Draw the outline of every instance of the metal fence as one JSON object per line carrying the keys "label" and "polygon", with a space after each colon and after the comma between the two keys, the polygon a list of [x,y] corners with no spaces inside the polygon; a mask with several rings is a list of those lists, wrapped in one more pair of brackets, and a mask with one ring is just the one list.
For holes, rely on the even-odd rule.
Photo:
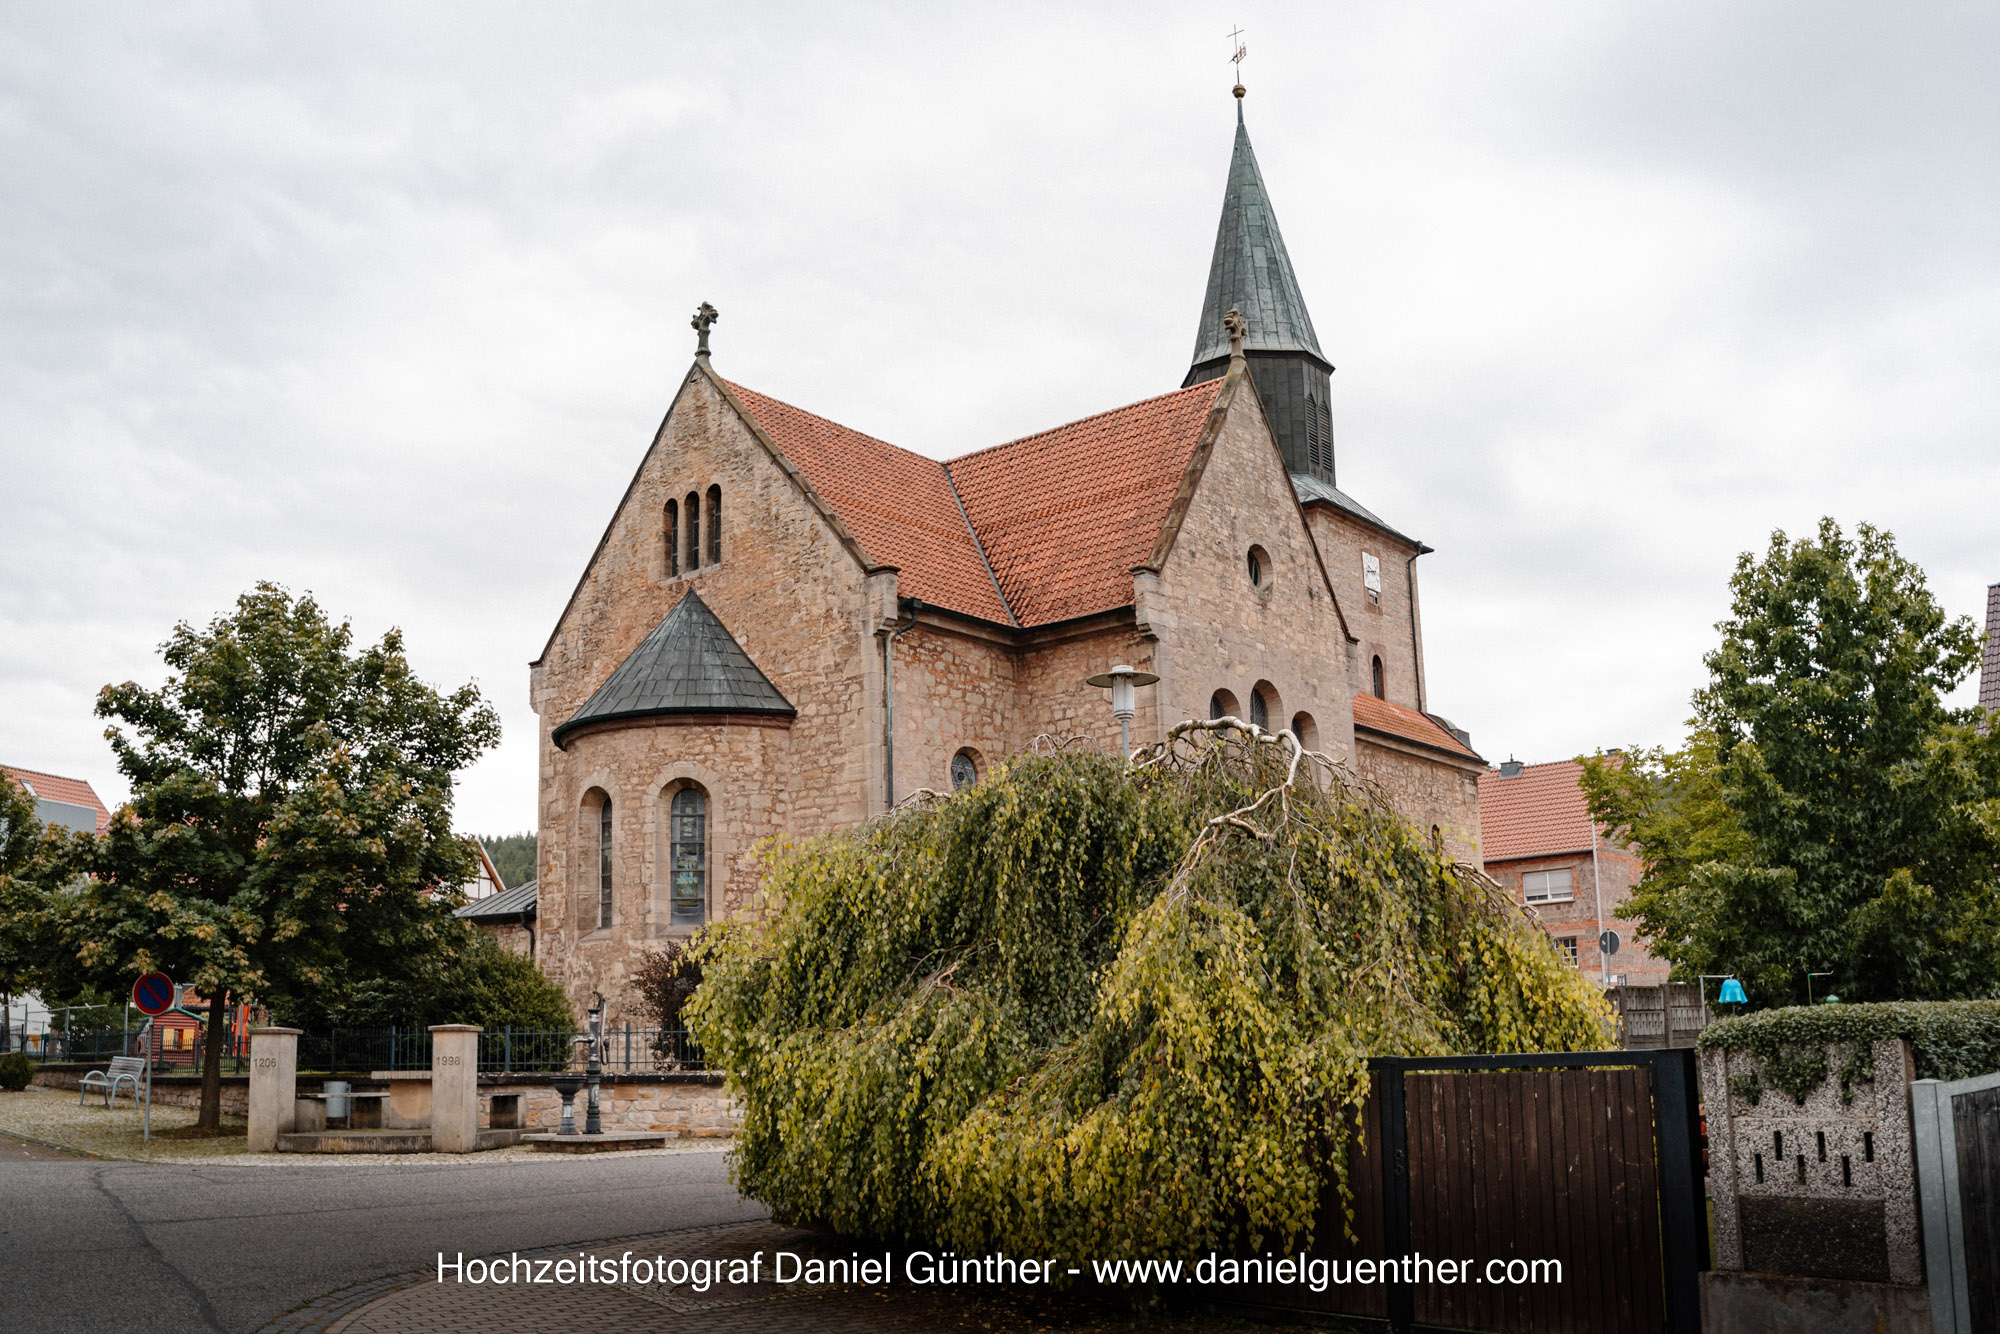
{"label": "metal fence", "polygon": [[[431,1035],[427,1028],[392,1028],[364,1030],[337,1029],[300,1036],[298,1070],[331,1074],[399,1070],[429,1070],[431,1063]],[[587,1053],[580,1034],[570,1031],[529,1030],[506,1027],[484,1031],[479,1037],[479,1072],[484,1073],[547,1073],[583,1068]],[[619,1073],[707,1073],[709,1068],[700,1046],[689,1031],[644,1029],[627,1025],[607,1031],[604,1038],[603,1069]]]}
{"label": "metal fence", "polygon": [[[365,1074],[376,1071],[430,1070],[433,1038],[427,1027],[394,1026],[372,1029],[334,1029],[300,1035],[297,1070],[309,1074]],[[606,1031],[601,1066],[610,1073],[691,1074],[711,1073],[705,1054],[692,1033],[684,1029],[644,1029],[629,1024]],[[503,1028],[484,1031],[479,1038],[480,1073],[547,1073],[583,1068],[588,1054],[578,1032]],[[108,1063],[113,1056],[147,1056],[142,1028],[28,1034],[17,1047],[43,1062]],[[154,1037],[151,1055],[156,1067],[200,1070],[206,1044],[206,1031],[168,1029]],[[241,1073],[248,1067],[249,1035],[231,1030],[222,1051],[225,1073]],[[167,1041],[188,1041],[186,1046],[166,1046]]]}

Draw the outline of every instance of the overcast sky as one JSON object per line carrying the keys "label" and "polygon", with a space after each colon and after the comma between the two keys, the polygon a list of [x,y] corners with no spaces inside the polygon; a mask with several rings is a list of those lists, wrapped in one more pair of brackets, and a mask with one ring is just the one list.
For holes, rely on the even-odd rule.
{"label": "overcast sky", "polygon": [[533,826],[536,758],[526,675],[692,356],[691,309],[716,304],[715,367],[729,377],[919,452],[946,457],[1177,387],[1191,354],[1233,130],[1228,29],[1245,28],[1248,124],[1334,379],[1339,481],[1363,503],[1437,549],[1420,563],[1430,700],[1494,760],[1677,741],[1738,553],[1827,515],[1889,527],[1952,611],[1980,615],[2000,544],[2000,7],[1829,3],[1049,5],[367,5],[11,5],[0,11],[0,761],[89,778],[113,804],[126,794],[90,709],[103,683],[163,677],[155,649],[178,618],[206,622],[259,578],[314,593],[367,639],[401,625],[420,673],[442,687],[474,679],[502,712],[507,740],[462,781],[460,827],[496,833]]}

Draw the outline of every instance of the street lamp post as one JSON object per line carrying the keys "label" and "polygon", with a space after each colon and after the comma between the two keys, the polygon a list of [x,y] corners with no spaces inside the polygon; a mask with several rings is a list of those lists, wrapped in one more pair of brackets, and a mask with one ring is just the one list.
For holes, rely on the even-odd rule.
{"label": "street lamp post", "polygon": [[1113,715],[1119,721],[1122,756],[1129,761],[1131,752],[1129,727],[1136,714],[1135,687],[1154,684],[1160,679],[1158,675],[1120,664],[1105,672],[1088,677],[1085,684],[1096,687],[1110,689]]}

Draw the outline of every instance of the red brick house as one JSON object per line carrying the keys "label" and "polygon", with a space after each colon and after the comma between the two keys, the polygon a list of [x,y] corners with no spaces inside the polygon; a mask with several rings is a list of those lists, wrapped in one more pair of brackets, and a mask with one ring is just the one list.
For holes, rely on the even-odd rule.
{"label": "red brick house", "polygon": [[[1666,983],[1670,965],[1653,957],[1636,938],[1636,926],[1619,911],[1644,870],[1636,850],[1612,839],[1590,819],[1580,782],[1581,766],[1574,760],[1525,765],[1511,760],[1481,777],[1479,804],[1484,870],[1535,912],[1579,967],[1601,985],[1651,986]],[[1616,955],[1601,956],[1598,937],[1607,929],[1617,931],[1620,942]]]}

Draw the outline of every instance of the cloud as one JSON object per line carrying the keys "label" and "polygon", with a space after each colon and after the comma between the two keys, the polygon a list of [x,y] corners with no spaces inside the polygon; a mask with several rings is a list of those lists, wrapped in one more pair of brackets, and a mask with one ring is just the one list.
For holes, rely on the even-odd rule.
{"label": "cloud", "polygon": [[[501,708],[509,739],[464,781],[461,822],[491,831],[533,824],[536,775],[525,676],[692,352],[686,311],[714,300],[719,369],[874,434],[938,456],[996,442],[1177,385],[1191,347],[1232,130],[1225,25],[1203,7],[477,6],[14,8],[0,19],[0,527],[0,757],[120,789],[89,704],[104,682],[160,675],[154,648],[176,619],[206,620],[259,577],[311,590],[368,638],[401,624],[422,673],[443,686],[475,678]],[[1993,364],[2000,344],[1994,16],[1965,7],[1896,12],[1859,5],[1261,6],[1246,14],[1250,129],[1335,375],[1342,484],[1439,550],[1421,563],[1431,700],[1489,752],[1537,759],[1676,736],[1735,554],[1829,514],[1891,526],[1955,611],[1977,612],[1996,566]]]}

